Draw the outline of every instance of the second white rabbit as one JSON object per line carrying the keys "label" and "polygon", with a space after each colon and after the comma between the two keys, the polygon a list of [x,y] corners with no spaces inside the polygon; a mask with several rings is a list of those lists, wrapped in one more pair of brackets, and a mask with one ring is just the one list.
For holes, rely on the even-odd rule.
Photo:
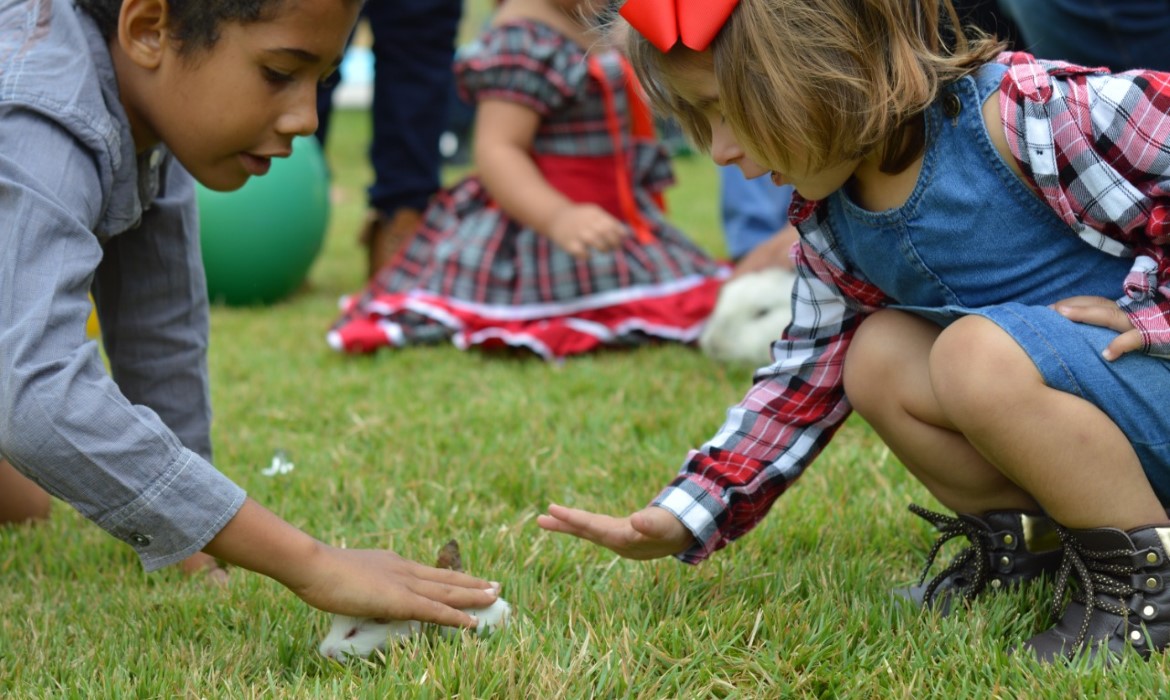
{"label": "second white rabbit", "polygon": [[722,289],[716,305],[698,341],[702,351],[711,358],[722,362],[760,366],[771,363],[771,345],[791,321],[791,299],[795,274],[781,267],[771,267],[760,271],[742,275],[727,282]]}

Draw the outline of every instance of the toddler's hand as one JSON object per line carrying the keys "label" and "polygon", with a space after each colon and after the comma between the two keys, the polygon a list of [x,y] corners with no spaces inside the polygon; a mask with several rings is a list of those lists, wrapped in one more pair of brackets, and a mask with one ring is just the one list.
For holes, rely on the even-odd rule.
{"label": "toddler's hand", "polygon": [[311,562],[306,562],[307,574],[289,588],[308,604],[321,610],[350,616],[400,620],[416,620],[450,626],[474,628],[476,620],[459,608],[488,608],[498,598],[498,585],[463,573],[425,566],[384,550],[352,550],[320,545]]}
{"label": "toddler's hand", "polygon": [[1087,296],[1077,296],[1064,299],[1050,306],[1065,317],[1075,322],[1098,326],[1118,331],[1119,335],[1111,341],[1102,353],[1106,360],[1113,360],[1129,352],[1142,349],[1143,341],[1141,334],[1133,325],[1126,313],[1112,300],[1103,297]]}
{"label": "toddler's hand", "polygon": [[689,530],[671,513],[661,508],[651,506],[623,518],[617,518],[552,504],[546,514],[538,516],[537,524],[544,529],[576,536],[608,548],[626,558],[641,560],[653,559],[680,553],[693,545],[695,541]]}
{"label": "toddler's hand", "polygon": [[559,211],[550,224],[546,235],[575,258],[586,258],[592,250],[604,252],[616,249],[630,232],[629,228],[598,205],[592,204],[574,204]]}

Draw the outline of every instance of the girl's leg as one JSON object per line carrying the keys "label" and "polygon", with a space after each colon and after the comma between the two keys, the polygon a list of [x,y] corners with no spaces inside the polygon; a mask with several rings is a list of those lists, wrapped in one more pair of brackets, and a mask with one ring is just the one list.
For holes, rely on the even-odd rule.
{"label": "girl's leg", "polygon": [[854,407],[873,427],[909,470],[945,505],[957,512],[957,517],[913,509],[939,529],[939,538],[928,556],[926,568],[930,568],[943,543],[954,537],[964,536],[970,544],[927,583],[925,573],[917,585],[895,589],[897,595],[948,614],[957,598],[972,599],[989,587],[993,589],[1019,584],[1058,569],[1061,553],[1053,523],[1041,513],[1035,501],[984,458],[944,415],[931,384],[930,357],[942,329],[916,316],[893,310],[879,311],[864,322],[852,341],[845,363],[845,389]]}
{"label": "girl's leg", "polygon": [[959,513],[979,513],[1000,509],[1038,510],[1035,500],[1006,477],[979,453],[943,412],[931,384],[930,363],[932,350],[942,330],[939,326],[911,314],[894,310],[882,310],[869,317],[857,331],[846,357],[844,377],[846,393],[855,410],[866,419],[892,451],[941,503]]}
{"label": "girl's leg", "polygon": [[51,498],[48,493],[21,474],[5,460],[0,459],[0,525],[45,519],[49,517]]}
{"label": "girl's leg", "polygon": [[1049,388],[1027,354],[1006,331],[985,318],[970,315],[954,323],[937,336],[929,355],[930,384],[944,423],[960,432],[981,456],[1033,497],[1055,521],[1072,528],[1116,527],[1123,530],[1170,522],[1126,436],[1104,412],[1079,396]]}
{"label": "girl's leg", "polygon": [[1143,658],[1170,645],[1170,523],[1128,438],[1110,417],[1090,401],[1046,385],[1028,353],[1000,326],[982,317],[966,317],[941,333],[931,353],[931,382],[945,414],[987,459],[1036,497],[1052,518],[1062,525],[1063,559],[1058,575],[1056,604],[1064,603],[1064,591],[1071,577],[1078,581],[1055,626],[1025,641],[1017,650],[1047,663],[1083,653],[1116,657],[1136,652]]}

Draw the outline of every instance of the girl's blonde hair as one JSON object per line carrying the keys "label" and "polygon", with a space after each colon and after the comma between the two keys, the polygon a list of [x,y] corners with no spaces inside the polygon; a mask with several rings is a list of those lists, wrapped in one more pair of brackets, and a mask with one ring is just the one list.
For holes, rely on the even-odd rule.
{"label": "girl's blonde hair", "polygon": [[857,159],[881,148],[882,171],[899,173],[920,154],[925,139],[921,115],[945,85],[975,70],[1005,48],[1001,42],[976,30],[965,36],[950,0],[741,0],[711,45],[709,54],[696,52],[679,44],[665,55],[630,27],[625,31],[624,48],[655,109],[673,115],[697,146],[708,151],[712,134],[705,116],[670,91],[671,79],[696,69],[713,69],[719,87],[721,112],[742,145],[769,163],[792,164],[792,153],[801,153],[801,162],[812,168]]}

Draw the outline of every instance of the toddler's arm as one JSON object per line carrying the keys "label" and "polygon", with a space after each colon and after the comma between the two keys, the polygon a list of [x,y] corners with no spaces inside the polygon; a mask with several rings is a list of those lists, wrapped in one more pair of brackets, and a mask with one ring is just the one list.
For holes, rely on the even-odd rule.
{"label": "toddler's arm", "polygon": [[488,98],[478,103],[475,122],[474,155],[477,168],[484,185],[492,196],[512,218],[546,236],[575,256],[582,257],[588,255],[590,250],[606,251],[616,248],[630,229],[596,204],[576,204],[546,181],[530,155],[532,145],[541,117],[537,112],[517,103]]}

